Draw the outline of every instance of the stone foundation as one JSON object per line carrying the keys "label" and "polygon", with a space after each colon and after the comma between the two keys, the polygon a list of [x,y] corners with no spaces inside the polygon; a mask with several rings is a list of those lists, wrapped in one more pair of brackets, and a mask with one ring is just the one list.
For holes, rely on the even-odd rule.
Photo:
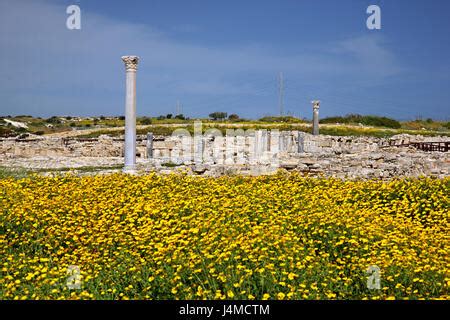
{"label": "stone foundation", "polygon": [[[376,178],[387,179],[399,176],[417,177],[422,176],[444,177],[449,175],[450,159],[449,153],[437,152],[424,152],[408,147],[389,147],[389,145],[399,145],[411,142],[432,142],[448,141],[447,137],[431,137],[400,135],[385,139],[372,137],[315,136],[297,131],[272,131],[260,130],[237,136],[173,136],[167,137],[155,136],[152,143],[148,143],[146,136],[137,138],[137,169],[142,172],[155,171],[162,173],[181,171],[191,174],[217,176],[229,174],[257,175],[274,173],[278,170],[297,171],[314,176],[331,176],[341,178]],[[0,141],[0,166],[48,169],[120,165],[123,161],[123,139],[101,136],[97,139],[64,139],[42,137],[17,141],[11,138]]]}

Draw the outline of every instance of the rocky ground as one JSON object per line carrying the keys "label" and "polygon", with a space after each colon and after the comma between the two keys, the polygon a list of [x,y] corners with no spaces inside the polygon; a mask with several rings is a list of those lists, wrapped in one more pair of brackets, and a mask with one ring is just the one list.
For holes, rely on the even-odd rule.
{"label": "rocky ground", "polygon": [[[441,152],[424,152],[409,148],[392,147],[382,149],[376,152],[365,152],[342,154],[313,153],[293,154],[282,156],[275,161],[267,159],[258,163],[236,164],[221,164],[207,163],[196,164],[190,160],[177,165],[165,161],[161,159],[137,159],[137,174],[152,172],[167,174],[175,172],[194,175],[215,176],[240,174],[245,175],[256,175],[273,174],[279,170],[291,172],[296,171],[312,176],[321,176],[354,179],[389,179],[397,177],[409,177],[430,176],[440,178],[449,176],[450,162],[450,154]],[[81,174],[105,174],[115,172],[120,172],[123,161],[123,157],[75,157],[53,156],[17,157],[0,157],[0,167],[17,168],[33,171],[37,171],[42,174],[51,174],[70,171]]]}

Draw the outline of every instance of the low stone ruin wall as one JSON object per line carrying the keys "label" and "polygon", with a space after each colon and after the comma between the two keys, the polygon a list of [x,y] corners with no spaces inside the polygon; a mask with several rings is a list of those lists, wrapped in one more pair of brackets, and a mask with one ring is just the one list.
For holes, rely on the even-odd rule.
{"label": "low stone ruin wall", "polygon": [[[450,152],[425,152],[409,147],[396,147],[413,142],[438,142],[449,141],[446,137],[431,137],[400,135],[387,139],[368,137],[315,136],[296,131],[272,132],[261,130],[245,136],[206,136],[194,137],[186,136],[154,137],[149,140],[145,135],[137,138],[137,166],[139,172],[157,172],[162,174],[180,171],[195,175],[219,176],[231,174],[254,175],[272,174],[279,170],[296,171],[312,176],[330,176],[340,178],[364,178],[389,179],[397,177],[409,177],[430,176],[440,178],[448,176],[450,167]],[[97,139],[59,139],[42,137],[22,140],[6,139],[0,142],[0,166],[36,169],[47,169],[115,166],[118,172],[123,161],[123,139],[102,136]]]}
{"label": "low stone ruin wall", "polygon": [[[433,142],[448,141],[447,137],[431,137],[404,135],[400,135],[389,138],[332,136],[320,135],[316,136],[298,131],[277,131],[257,130],[244,135],[230,136],[164,136],[156,136],[149,141],[145,135],[137,138],[137,157],[161,159],[166,161],[181,162],[200,158],[210,163],[221,163],[227,160],[234,163],[245,162],[253,163],[261,159],[264,163],[269,159],[284,157],[291,154],[303,153],[326,154],[348,154],[364,152],[376,152],[387,146],[405,144],[411,142]],[[7,138],[0,141],[0,156],[7,157],[63,156],[70,157],[123,157],[123,138],[114,138],[104,135],[96,139],[73,139],[38,137],[18,140],[13,138]]]}

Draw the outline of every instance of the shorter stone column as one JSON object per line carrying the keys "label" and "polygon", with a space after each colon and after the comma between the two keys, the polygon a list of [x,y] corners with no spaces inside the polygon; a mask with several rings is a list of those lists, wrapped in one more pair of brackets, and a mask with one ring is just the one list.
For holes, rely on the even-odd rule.
{"label": "shorter stone column", "polygon": [[258,161],[260,159],[261,153],[261,132],[260,130],[256,130],[254,133],[254,156],[256,161]]}
{"label": "shorter stone column", "polygon": [[298,133],[298,153],[304,153],[304,133],[300,131]]}
{"label": "shorter stone column", "polygon": [[319,111],[320,101],[316,100],[314,100],[313,102],[312,100],[313,108],[313,127],[312,131],[313,135],[319,135]]}
{"label": "shorter stone column", "polygon": [[150,132],[148,133],[147,134],[147,142],[146,146],[147,150],[147,158],[153,158],[153,134],[154,133]]}
{"label": "shorter stone column", "polygon": [[194,147],[194,155],[193,159],[195,164],[199,164],[203,163],[204,142],[202,135],[194,135],[193,140],[194,144],[193,149]]}
{"label": "shorter stone column", "polygon": [[270,144],[269,149],[272,155],[277,155],[280,151],[280,134],[279,130],[275,129],[270,131]]}

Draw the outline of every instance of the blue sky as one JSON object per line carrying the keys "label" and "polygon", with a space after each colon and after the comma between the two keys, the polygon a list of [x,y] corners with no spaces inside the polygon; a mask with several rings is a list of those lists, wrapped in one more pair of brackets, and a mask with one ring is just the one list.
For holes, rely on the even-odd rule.
{"label": "blue sky", "polygon": [[[320,117],[352,113],[384,115],[400,119],[429,118],[450,120],[450,18],[450,1],[446,0],[383,0],[319,0],[199,1],[195,0],[173,1],[136,0],[118,1],[81,0],[0,0],[0,115],[28,114],[46,117],[53,115],[120,115],[124,113],[124,67],[120,57],[129,54],[140,55],[137,89],[137,111],[139,115],[155,116],[175,112],[177,99],[181,103],[183,113],[190,117],[203,117],[214,111],[224,111],[251,118],[278,114],[277,76],[282,71],[285,79],[285,112],[296,116],[310,118],[312,113],[311,100],[321,99]],[[81,7],[81,30],[67,30],[66,25],[66,7],[75,3]],[[371,3],[381,7],[382,30],[366,29],[367,8]]]}

